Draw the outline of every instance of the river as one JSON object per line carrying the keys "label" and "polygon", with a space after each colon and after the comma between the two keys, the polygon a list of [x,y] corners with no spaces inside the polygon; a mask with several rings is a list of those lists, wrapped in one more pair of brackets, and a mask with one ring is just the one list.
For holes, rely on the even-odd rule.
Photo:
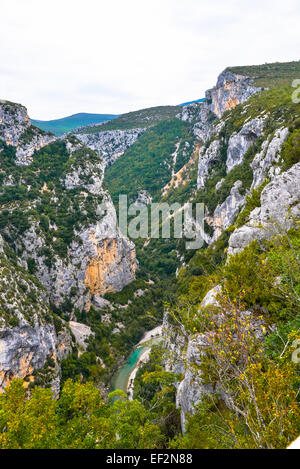
{"label": "river", "polygon": [[127,361],[126,364],[121,367],[114,376],[112,380],[112,389],[113,391],[118,389],[123,391],[127,394],[129,390],[129,398],[132,398],[133,384],[134,379],[137,372],[141,364],[147,356],[151,349],[153,345],[159,342],[162,330],[161,325],[150,331],[146,332],[143,338],[136,346]]}

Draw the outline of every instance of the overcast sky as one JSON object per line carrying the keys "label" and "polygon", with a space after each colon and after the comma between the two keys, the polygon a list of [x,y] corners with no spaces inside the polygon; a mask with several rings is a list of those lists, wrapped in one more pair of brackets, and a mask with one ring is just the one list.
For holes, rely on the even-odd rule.
{"label": "overcast sky", "polygon": [[122,113],[147,107],[179,103],[203,97],[206,90],[215,84],[218,75],[226,66],[256,64],[277,61],[300,60],[300,37],[299,32],[300,0],[79,0],[0,0],[0,98],[22,103],[28,108],[30,117],[47,120],[81,112],[106,113]]}

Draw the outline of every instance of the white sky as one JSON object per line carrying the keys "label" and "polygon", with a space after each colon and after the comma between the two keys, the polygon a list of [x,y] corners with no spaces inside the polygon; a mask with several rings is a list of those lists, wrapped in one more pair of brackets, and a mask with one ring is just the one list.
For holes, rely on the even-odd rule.
{"label": "white sky", "polygon": [[214,85],[218,75],[226,66],[257,64],[266,62],[300,60],[300,0],[79,0],[0,0],[0,98],[22,103],[28,108],[30,117],[47,120],[81,112],[110,113],[121,113],[157,105],[175,104],[203,97],[205,90]]}

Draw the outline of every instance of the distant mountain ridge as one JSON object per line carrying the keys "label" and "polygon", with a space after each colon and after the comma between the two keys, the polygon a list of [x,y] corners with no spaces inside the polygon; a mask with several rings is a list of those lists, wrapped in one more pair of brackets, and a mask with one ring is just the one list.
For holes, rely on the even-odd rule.
{"label": "distant mountain ridge", "polygon": [[32,124],[42,130],[47,132],[51,132],[58,136],[71,131],[78,127],[87,126],[93,124],[106,122],[116,118],[119,115],[109,114],[100,114],[82,113],[78,113],[63,118],[46,121],[38,120],[31,119]]}
{"label": "distant mountain ridge", "polygon": [[[101,114],[79,113],[68,116],[63,118],[46,121],[41,120],[31,119],[32,124],[40,129],[54,134],[58,136],[78,129],[79,133],[87,131],[90,133],[107,130],[122,129],[142,127],[148,127],[149,125],[157,123],[162,120],[175,117],[182,107],[190,104],[204,102],[205,98],[200,99],[180,104],[176,106],[160,106],[141,110],[123,114]],[[96,126],[99,124],[107,124],[102,128],[100,129]],[[118,117],[116,123],[110,122]]]}

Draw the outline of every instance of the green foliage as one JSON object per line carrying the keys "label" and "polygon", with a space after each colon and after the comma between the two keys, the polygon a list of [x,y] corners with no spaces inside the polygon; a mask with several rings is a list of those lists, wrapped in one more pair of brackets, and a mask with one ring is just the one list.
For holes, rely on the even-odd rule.
{"label": "green foliage", "polygon": [[178,380],[179,376],[171,372],[166,372],[164,369],[163,351],[160,346],[154,346],[150,355],[149,362],[140,368],[136,377],[134,389],[134,397],[143,403],[146,409],[150,411],[153,418],[167,439],[172,438],[180,432],[180,416],[175,404],[176,392],[175,384]]}
{"label": "green foliage", "polygon": [[241,291],[245,291],[245,303],[248,308],[257,308],[270,314],[274,320],[287,319],[294,316],[299,309],[300,276],[299,261],[299,235],[297,231],[273,239],[270,243],[267,243],[268,251],[259,249],[258,244],[254,242],[240,253],[230,258],[228,263],[223,267],[223,273],[225,280],[224,286],[228,292],[231,299],[237,298]]}
{"label": "green foliage", "polygon": [[177,284],[177,290],[180,295],[188,295],[191,302],[197,303],[201,301],[209,289],[213,287],[222,277],[222,273],[220,269],[226,259],[226,254],[229,237],[231,233],[230,228],[224,232],[214,244],[205,249],[198,250],[191,259],[187,266],[181,268],[178,275]]}
{"label": "green foliage", "polygon": [[277,63],[266,64],[251,66],[229,67],[228,70],[241,75],[248,76],[253,78],[255,86],[266,88],[276,88],[283,85],[291,85],[292,79],[298,79],[300,75],[300,64],[298,60],[293,62],[281,63],[277,62]]}
{"label": "green foliage", "polygon": [[[101,196],[93,195],[83,196],[81,186],[67,191],[64,186],[64,176],[73,169],[87,162],[91,164],[99,162],[99,155],[84,147],[73,152],[71,157],[66,147],[66,143],[62,141],[57,141],[36,152],[33,156],[33,162],[27,166],[16,166],[13,159],[14,155],[10,147],[1,142],[3,159],[0,164],[0,171],[10,174],[15,183],[14,186],[2,185],[0,189],[0,204],[2,208],[0,215],[0,233],[7,238],[7,228],[10,234],[7,239],[13,247],[16,235],[22,235],[36,220],[45,239],[46,249],[41,255],[46,256],[45,263],[50,269],[53,261],[53,251],[61,257],[66,257],[68,247],[74,238],[74,230],[86,226],[90,223],[96,221],[96,205],[101,202]],[[82,180],[82,184],[91,182]]]}
{"label": "green foliage", "polygon": [[[175,150],[175,144],[181,140],[188,141],[192,141],[189,132],[190,125],[177,119],[172,120],[163,121],[147,130],[125,153],[122,157],[117,160],[114,164],[108,168],[105,174],[105,181],[108,189],[115,203],[118,203],[118,198],[119,194],[127,194],[130,202],[136,199],[137,195],[140,190],[148,190],[153,197],[160,196],[160,190],[171,180],[171,168],[173,164],[173,159],[172,155]],[[177,165],[183,166],[186,161],[186,157],[182,160],[178,159]]]}
{"label": "green foliage", "polygon": [[244,434],[246,430],[238,420],[226,407],[222,401],[210,396],[203,396],[203,401],[196,407],[194,415],[188,415],[185,434],[181,437],[175,437],[170,443],[170,449],[234,449],[236,438],[230,426],[231,420],[234,420],[235,426],[235,433]]}
{"label": "green foliage", "polygon": [[295,164],[300,162],[300,130],[297,129],[292,133],[284,146],[284,148],[282,154],[283,167],[285,171]]}
{"label": "green foliage", "polygon": [[238,228],[246,224],[249,218],[250,214],[255,208],[260,207],[261,203],[261,194],[265,186],[270,182],[267,178],[257,189],[252,190],[250,195],[248,195],[247,194],[245,207],[243,209],[239,214],[237,218],[235,223],[235,227]]}
{"label": "green foliage", "polygon": [[158,448],[163,447],[165,437],[153,421],[151,412],[147,411],[140,402],[120,399],[105,403],[101,396],[100,391],[90,383],[85,384],[66,382],[58,400],[54,399],[50,390],[36,387],[28,395],[21,379],[15,379],[0,397],[0,449],[7,449],[107,449],[111,448],[120,449],[131,449]]}
{"label": "green foliage", "polygon": [[271,334],[266,337],[264,344],[264,349],[265,353],[270,359],[275,360],[280,357],[282,358],[288,346],[290,346],[297,337],[295,337],[295,334],[300,334],[300,314],[298,313],[296,317],[287,322],[280,321],[277,325],[276,330]]}

